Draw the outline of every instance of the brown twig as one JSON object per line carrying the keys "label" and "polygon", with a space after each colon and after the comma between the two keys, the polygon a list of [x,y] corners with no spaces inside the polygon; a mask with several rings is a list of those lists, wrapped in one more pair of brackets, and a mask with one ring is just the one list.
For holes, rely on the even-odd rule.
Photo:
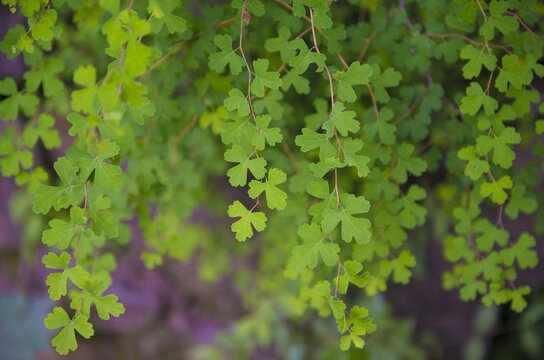
{"label": "brown twig", "polygon": [[[426,37],[445,38],[452,38],[454,37],[462,39],[476,46],[486,46],[486,43],[483,43],[475,41],[461,34],[457,33],[437,34],[430,33],[426,33],[422,35]],[[504,51],[508,54],[512,54],[512,53],[507,47],[500,45],[487,43],[487,47],[489,47],[503,50]]]}

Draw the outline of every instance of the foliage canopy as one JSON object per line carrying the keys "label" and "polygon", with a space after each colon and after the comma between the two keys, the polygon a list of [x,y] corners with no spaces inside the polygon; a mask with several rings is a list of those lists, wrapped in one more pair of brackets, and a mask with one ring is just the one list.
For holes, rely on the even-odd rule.
{"label": "foliage canopy", "polygon": [[[46,281],[53,301],[69,296],[71,312],[57,306],[45,319],[45,327],[60,330],[51,343],[61,355],[77,349],[76,332],[87,339],[93,335],[94,314],[105,321],[126,311],[116,295],[110,293],[116,252],[131,241],[127,221],[136,215],[148,248],[140,255],[149,268],[160,266],[164,256],[187,261],[198,248],[202,278],[213,281],[223,274],[233,276],[250,314],[232,330],[229,351],[246,354],[273,340],[264,328],[278,326],[280,319],[298,320],[315,310],[321,316],[336,319],[341,350],[364,347],[366,336],[378,329],[364,305],[367,297],[386,290],[389,282],[408,284],[417,265],[419,243],[438,239],[452,268],[443,274],[443,287],[457,290],[464,301],[479,299],[487,306],[509,303],[513,311],[523,312],[530,287],[516,282],[518,271],[538,266],[535,234],[544,231],[544,194],[541,190],[544,150],[539,136],[544,130],[542,93],[532,84],[544,75],[542,21],[544,6],[536,0],[494,0],[418,1],[236,0],[209,6],[207,2],[171,0],[1,0],[26,20],[10,29],[0,45],[9,58],[22,57],[27,68],[22,79],[0,79],[0,117],[4,122],[0,139],[0,173],[12,178],[33,197],[33,211],[50,219],[41,241],[52,250],[41,259],[50,272]],[[232,227],[207,227],[189,219],[195,208],[203,203],[216,217],[232,217]],[[515,234],[502,220],[536,213],[536,226]],[[61,147],[63,153],[50,168],[35,157],[42,144],[47,151]],[[229,258],[252,255],[260,259],[253,268],[230,268]],[[226,195],[216,184],[224,175],[236,190]],[[246,243],[233,246],[233,239]]]}

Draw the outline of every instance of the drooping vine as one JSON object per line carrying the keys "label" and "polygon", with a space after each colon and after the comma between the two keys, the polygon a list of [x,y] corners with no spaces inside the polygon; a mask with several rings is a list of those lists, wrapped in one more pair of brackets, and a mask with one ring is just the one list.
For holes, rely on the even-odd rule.
{"label": "drooping vine", "polygon": [[[9,9],[24,16],[25,22],[10,28],[0,47],[9,59],[23,59],[26,70],[22,78],[6,77],[0,81],[0,173],[11,178],[33,198],[33,211],[49,220],[41,239],[49,250],[41,261],[51,271],[46,281],[52,301],[70,298],[70,311],[59,303],[45,320],[45,327],[59,329],[51,344],[63,355],[77,348],[76,332],[87,339],[94,334],[92,322],[123,315],[125,309],[111,287],[119,253],[131,243],[131,224],[136,224],[146,244],[140,258],[150,269],[161,265],[165,256],[186,262],[197,254],[200,278],[213,281],[224,275],[232,277],[248,312],[226,335],[229,340],[217,348],[234,358],[249,357],[254,349],[273,343],[272,328],[285,328],[314,314],[336,320],[341,350],[364,347],[366,336],[380,329],[367,309],[368,298],[386,290],[389,282],[409,284],[417,260],[424,260],[422,246],[436,238],[452,268],[443,274],[443,287],[458,290],[463,301],[478,299],[488,306],[508,303],[516,313],[524,310],[531,288],[517,280],[519,271],[538,266],[535,234],[543,232],[542,141],[544,104],[536,80],[544,76],[542,22],[543,10],[536,1],[491,0],[421,1],[238,0],[210,5],[206,2],[171,0],[1,0]],[[207,227],[190,217],[198,206],[204,206],[216,223]],[[521,217],[533,220],[518,233],[511,225]],[[233,267],[232,258],[252,259]]]}

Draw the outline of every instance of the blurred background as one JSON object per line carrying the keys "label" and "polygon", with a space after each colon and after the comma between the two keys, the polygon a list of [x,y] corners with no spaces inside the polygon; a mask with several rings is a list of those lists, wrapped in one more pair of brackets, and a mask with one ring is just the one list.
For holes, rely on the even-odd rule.
{"label": "blurred background", "polygon": [[[47,249],[41,244],[40,235],[47,221],[31,211],[32,198],[24,192],[19,192],[13,180],[0,177],[0,360],[47,359],[220,359],[224,357],[217,351],[223,346],[232,346],[233,329],[240,329],[247,315],[232,278],[221,274],[221,268],[214,269],[199,262],[199,252],[186,262],[166,258],[162,266],[149,271],[140,258],[145,244],[135,218],[128,222],[132,241],[117,254],[117,267],[113,274],[112,290],[127,309],[125,314],[106,322],[94,318],[95,334],[90,340],[78,340],[79,349],[65,357],[58,356],[49,345],[54,332],[46,329],[42,321],[55,304],[48,298],[45,280],[48,272],[40,261]],[[478,301],[463,303],[456,292],[442,290],[440,274],[451,266],[443,260],[441,242],[428,235],[429,240],[421,241],[417,267],[412,281],[406,286],[390,284],[387,293],[363,300],[378,325],[378,332],[368,337],[365,349],[343,353],[338,350],[339,336],[335,333],[333,319],[317,318],[297,323],[282,320],[277,324],[259,329],[258,336],[271,340],[252,347],[242,355],[255,359],[544,359],[544,273],[541,265],[532,271],[520,271],[519,282],[530,285],[534,292],[528,297],[529,307],[520,315],[513,313],[508,306],[485,308]],[[9,61],[2,52],[0,56],[0,77],[10,76],[19,81],[25,69],[21,56]],[[44,167],[50,169],[55,159],[63,154],[71,139],[62,137],[63,147],[49,153],[42,147],[37,157]],[[0,40],[4,37],[8,29],[23,20],[0,5]],[[203,207],[193,214],[193,222],[227,227],[226,219],[213,219]],[[521,216],[516,222],[505,220],[505,227],[518,234],[535,219]],[[543,240],[541,235],[536,240],[541,261],[544,255]],[[430,223],[423,230],[431,233],[434,224]],[[60,134],[66,136],[67,130],[59,128]],[[218,184],[226,184],[226,179],[218,179]],[[57,122],[60,128],[67,123]]]}

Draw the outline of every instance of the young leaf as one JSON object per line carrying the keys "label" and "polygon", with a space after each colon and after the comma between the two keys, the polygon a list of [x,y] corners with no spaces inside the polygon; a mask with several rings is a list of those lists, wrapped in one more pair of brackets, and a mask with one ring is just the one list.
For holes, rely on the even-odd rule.
{"label": "young leaf", "polygon": [[483,174],[489,172],[489,164],[484,160],[477,158],[476,149],[471,145],[458,150],[458,156],[460,159],[468,161],[468,162],[465,168],[465,175],[470,177],[474,181],[479,179]]}
{"label": "young leaf", "polygon": [[51,149],[59,147],[61,143],[57,130],[53,128],[55,123],[55,119],[49,114],[41,113],[38,119],[38,127],[31,126],[27,126],[23,134],[23,138],[26,146],[30,148],[34,147],[35,143],[36,143],[38,138],[42,138],[41,139],[46,149]]}
{"label": "young leaf", "polygon": [[482,89],[480,85],[476,82],[472,82],[470,86],[466,90],[467,96],[463,97],[459,108],[462,113],[474,116],[483,105],[485,112],[486,116],[490,116],[494,114],[498,107],[498,102],[494,99],[486,94]]}
{"label": "young leaf", "polygon": [[366,177],[370,171],[368,164],[371,159],[365,155],[355,154],[362,149],[363,145],[362,141],[358,139],[347,138],[344,142],[342,147],[344,154],[345,159],[348,165],[356,167],[359,177]]}
{"label": "young leaf", "polygon": [[281,133],[281,129],[277,127],[270,128],[268,127],[272,118],[268,115],[256,116],[255,122],[259,130],[256,134],[251,137],[251,142],[259,151],[265,149],[265,142],[267,142],[270,146],[274,146],[276,143],[280,143],[282,141],[283,137]]}
{"label": "young leaf", "polygon": [[368,273],[360,275],[359,274],[363,269],[363,265],[358,261],[348,260],[344,262],[343,267],[344,273],[337,278],[338,284],[338,292],[341,294],[346,294],[350,282],[360,288],[364,287],[369,283],[370,277]]}
{"label": "young leaf", "polygon": [[480,191],[480,195],[485,198],[492,194],[492,201],[498,204],[503,204],[507,198],[507,195],[504,189],[512,189],[512,183],[511,178],[507,175],[506,175],[502,177],[497,181],[493,182],[485,182],[481,184]]}
{"label": "young leaf", "polygon": [[336,102],[331,112],[329,119],[323,124],[322,128],[327,131],[327,136],[330,138],[334,136],[334,129],[336,128],[339,133],[343,136],[347,136],[349,131],[355,133],[359,131],[360,125],[358,121],[355,118],[356,113],[352,111],[345,111],[345,106],[340,102]]}
{"label": "young leaf", "polygon": [[493,71],[496,67],[497,59],[495,55],[488,53],[486,48],[483,45],[480,50],[476,49],[473,45],[468,44],[460,51],[460,57],[463,59],[469,60],[463,67],[463,76],[467,79],[478,77],[481,71],[482,65],[486,67],[489,71]]}
{"label": "young leaf", "polygon": [[116,156],[119,152],[119,145],[108,140],[104,140],[97,144],[95,148],[90,150],[87,156],[82,157],[77,160],[77,163],[80,168],[80,180],[83,182],[87,180],[92,172],[94,171],[94,184],[98,189],[107,188],[113,190],[119,190],[122,188],[124,176],[122,169],[118,165],[109,164],[103,161]]}
{"label": "young leaf", "polygon": [[57,211],[70,205],[74,206],[78,204],[82,188],[77,184],[77,175],[78,167],[70,160],[64,157],[61,157],[55,162],[54,167],[63,185],[57,186],[39,185],[36,189],[36,194],[37,198],[34,202],[33,209],[36,213],[47,214],[52,206]]}
{"label": "young leaf", "polygon": [[322,231],[317,223],[299,225],[298,232],[299,236],[303,239],[303,244],[294,247],[292,251],[292,256],[291,261],[293,269],[300,271],[306,268],[313,269],[317,266],[318,258],[320,256],[327,267],[328,266],[333,266],[337,264],[339,258],[338,253],[340,250],[338,244],[330,242],[326,234]]}
{"label": "young leaf", "polygon": [[91,323],[88,323],[88,318],[81,314],[77,315],[73,320],[69,318],[68,314],[60,307],[56,307],[51,314],[50,312],[44,322],[45,326],[49,329],[63,328],[52,340],[51,343],[60,355],[66,355],[70,350],[72,351],[77,348],[77,344],[75,336],[75,331],[85,338],[90,338],[94,333],[94,331]]}
{"label": "young leaf", "polygon": [[378,134],[380,141],[388,145],[392,145],[396,138],[395,134],[397,130],[396,126],[387,122],[392,120],[394,114],[392,110],[386,107],[382,107],[379,112],[379,116],[376,120],[375,112],[368,110],[363,117],[365,124],[363,127],[363,130],[367,137],[374,140],[376,134]]}
{"label": "young leaf", "polygon": [[516,132],[514,128],[510,127],[506,127],[497,137],[495,133],[492,133],[492,137],[488,136],[479,136],[477,139],[476,150],[479,156],[483,156],[490,152],[493,148],[493,162],[505,169],[510,168],[515,158],[515,154],[507,144],[518,144],[521,140],[520,134]]}
{"label": "young leaf", "polygon": [[347,71],[339,71],[334,74],[334,79],[338,80],[338,95],[340,100],[343,101],[351,102],[355,101],[357,97],[355,92],[351,86],[358,85],[364,85],[368,83],[370,78],[373,73],[372,68],[367,64],[362,65],[357,61],[351,64]]}
{"label": "young leaf", "polygon": [[480,34],[488,40],[492,40],[494,37],[494,29],[497,28],[501,32],[506,35],[517,30],[519,26],[516,18],[505,13],[511,5],[506,1],[500,1],[494,0],[489,3],[489,8],[490,14],[487,19],[487,20],[480,28]]}
{"label": "young leaf", "polygon": [[233,75],[238,75],[241,71],[244,64],[243,58],[235,53],[236,50],[232,50],[232,40],[231,36],[219,34],[215,36],[213,43],[222,51],[211,54],[209,58],[209,67],[213,70],[218,72],[222,71],[224,67],[228,64],[230,66],[230,70]]}
{"label": "young leaf", "polygon": [[285,209],[287,194],[276,186],[283,183],[286,181],[286,175],[283,171],[273,168],[268,171],[268,176],[265,182],[253,180],[249,183],[250,190],[248,192],[249,196],[254,199],[256,198],[264,191],[266,195],[267,204],[270,209],[275,209],[280,210]]}
{"label": "young leaf", "polygon": [[533,248],[536,246],[536,242],[533,236],[525,232],[520,235],[517,242],[512,246],[508,248],[502,250],[500,254],[503,260],[504,264],[511,267],[516,259],[518,265],[521,269],[534,268],[538,263],[538,257],[536,252]]}
{"label": "young leaf", "polygon": [[320,160],[324,160],[325,158],[332,157],[336,156],[336,150],[326,134],[318,133],[311,130],[307,128],[302,128],[302,135],[297,135],[295,142],[297,146],[301,147],[301,151],[306,152],[310,151],[314,149],[319,148],[319,156]]}
{"label": "young leaf", "polygon": [[224,100],[224,105],[228,111],[237,111],[238,116],[247,116],[250,112],[250,108],[249,103],[245,95],[239,90],[234,88],[229,91],[229,97]]}
{"label": "young leaf", "polygon": [[266,168],[267,161],[262,158],[251,158],[253,154],[247,154],[240,145],[234,145],[233,147],[225,152],[225,160],[231,162],[240,163],[227,171],[227,176],[229,176],[229,181],[232,186],[245,186],[247,182],[247,171],[250,171],[256,179],[262,179],[266,172],[265,166]]}
{"label": "young leaf", "polygon": [[252,83],[251,92],[257,96],[262,97],[264,96],[264,87],[268,87],[277,91],[282,84],[282,81],[278,72],[274,71],[268,71],[269,59],[259,59],[254,61],[253,60],[253,65],[255,74],[255,78]]}
{"label": "young leaf", "polygon": [[323,71],[327,55],[311,51],[307,46],[305,42],[302,38],[298,38],[289,43],[289,48],[294,49],[298,49],[299,51],[298,55],[290,60],[289,61],[289,65],[295,68],[298,74],[303,74],[311,63],[315,63],[317,66],[316,72],[320,72]]}
{"label": "young leaf", "polygon": [[242,204],[238,200],[228,207],[228,213],[229,217],[240,217],[240,219],[232,224],[231,230],[236,233],[236,239],[239,241],[244,241],[248,238],[252,238],[253,234],[252,225],[259,232],[263,231],[266,227],[266,223],[267,219],[265,214],[261,212],[253,212],[249,210]]}
{"label": "young leaf", "polygon": [[70,307],[77,309],[81,301],[81,313],[90,316],[90,310],[91,304],[94,304],[99,318],[103,320],[109,320],[110,315],[117,317],[125,312],[124,305],[118,302],[118,297],[112,294],[106,295],[102,295],[107,288],[107,283],[103,281],[95,280],[91,281],[87,281],[84,285],[83,299],[81,299],[81,293],[77,292]]}
{"label": "young leaf", "polygon": [[354,237],[358,244],[364,244],[369,242],[371,238],[370,226],[370,221],[365,218],[359,218],[352,215],[356,215],[368,212],[370,208],[370,204],[363,196],[357,197],[351,194],[343,194],[341,198],[341,205],[337,210],[328,208],[323,211],[323,218],[322,225],[323,231],[329,233],[341,222],[342,239],[347,242],[351,242]]}

